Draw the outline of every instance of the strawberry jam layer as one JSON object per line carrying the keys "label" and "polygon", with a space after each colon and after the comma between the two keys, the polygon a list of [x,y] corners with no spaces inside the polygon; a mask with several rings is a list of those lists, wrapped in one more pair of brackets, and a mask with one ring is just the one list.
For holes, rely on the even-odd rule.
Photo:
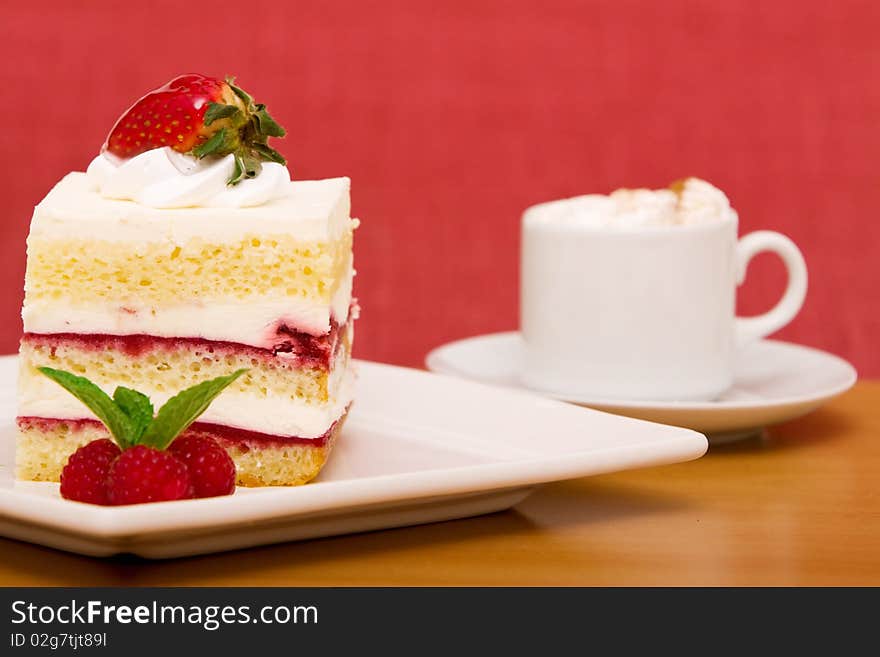
{"label": "strawberry jam layer", "polygon": [[101,351],[110,350],[135,358],[159,351],[180,351],[197,352],[220,357],[226,354],[242,354],[259,359],[281,358],[297,366],[329,370],[343,341],[347,325],[333,322],[329,332],[318,337],[281,324],[275,330],[276,337],[270,349],[237,343],[186,337],[163,337],[140,334],[124,335],[65,333],[40,334],[26,332],[21,339],[24,344],[43,346],[50,349],[54,356],[54,349],[62,344],[86,351]]}
{"label": "strawberry jam layer", "polygon": [[[225,448],[234,446],[244,451],[296,445],[311,446],[317,448],[325,446],[338,422],[334,422],[323,435],[313,438],[306,438],[295,436],[283,436],[268,434],[221,425],[196,421],[181,435],[198,435],[212,438]],[[71,433],[76,433],[85,429],[94,428],[104,429],[104,425],[97,420],[85,418],[79,419],[62,419],[25,416],[18,416],[17,421],[18,426],[22,431],[37,430],[47,434],[56,431],[64,424]]]}

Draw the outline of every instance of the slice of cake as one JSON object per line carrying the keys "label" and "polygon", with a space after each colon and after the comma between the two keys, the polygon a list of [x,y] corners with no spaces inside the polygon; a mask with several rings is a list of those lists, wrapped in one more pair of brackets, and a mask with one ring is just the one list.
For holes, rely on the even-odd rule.
{"label": "slice of cake", "polygon": [[[231,84],[200,76],[183,76],[145,97],[122,117],[87,173],[68,173],[35,209],[29,235],[20,360],[17,477],[29,480],[57,481],[68,456],[80,446],[108,434],[102,424],[78,401],[36,370],[42,365],[86,376],[110,394],[119,385],[146,392],[157,408],[174,393],[202,380],[247,369],[185,433],[210,436],[226,449],[236,464],[239,485],[293,485],[307,482],[319,472],[336,440],[352,400],[353,380],[350,357],[356,306],[352,302],[352,236],[358,221],[351,219],[348,178],[291,182],[282,159],[265,141],[283,131],[249,96]],[[219,147],[207,148],[219,132],[204,129],[207,123],[225,133]],[[192,101],[193,89],[214,94],[208,102]],[[202,79],[224,90],[220,95]],[[192,140],[191,123],[200,126]]]}

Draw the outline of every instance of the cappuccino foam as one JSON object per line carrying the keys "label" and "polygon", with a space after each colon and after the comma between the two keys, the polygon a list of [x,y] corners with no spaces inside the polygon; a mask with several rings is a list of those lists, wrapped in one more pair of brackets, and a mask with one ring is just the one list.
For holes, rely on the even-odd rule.
{"label": "cappuccino foam", "polygon": [[608,195],[591,194],[543,204],[535,207],[534,211],[540,212],[544,221],[567,227],[584,227],[629,230],[652,227],[669,227],[695,225],[737,217],[725,194],[706,181],[696,178],[688,178],[674,183],[665,189],[619,189]]}

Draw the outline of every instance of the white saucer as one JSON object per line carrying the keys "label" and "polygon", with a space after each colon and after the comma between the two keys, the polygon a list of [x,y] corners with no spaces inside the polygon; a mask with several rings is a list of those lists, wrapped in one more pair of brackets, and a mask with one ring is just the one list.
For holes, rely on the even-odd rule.
{"label": "white saucer", "polygon": [[[746,347],[737,354],[733,387],[716,400],[701,402],[632,401],[608,399],[588,399],[534,391],[539,394],[622,415],[693,429],[722,439],[739,437],[808,413],[830,399],[848,390],[856,382],[857,374],[853,366],[841,358],[822,351],[776,340],[762,340]],[[431,351],[426,358],[426,365],[432,371],[487,383],[523,389],[519,375],[522,344],[519,332],[505,332],[474,337],[446,344]]]}

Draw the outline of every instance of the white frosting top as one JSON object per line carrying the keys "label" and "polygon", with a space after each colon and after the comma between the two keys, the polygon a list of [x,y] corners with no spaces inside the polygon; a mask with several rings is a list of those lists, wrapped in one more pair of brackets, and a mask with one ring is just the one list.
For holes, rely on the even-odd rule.
{"label": "white frosting top", "polygon": [[[62,179],[35,208],[30,231],[30,237],[56,239],[94,239],[122,242],[138,241],[147,242],[166,241],[173,244],[181,244],[191,239],[210,237],[211,241],[221,243],[237,241],[248,235],[265,235],[282,234],[291,235],[302,241],[328,241],[338,239],[357,222],[350,218],[350,180],[346,178],[286,182],[277,197],[259,206],[251,207],[201,207],[158,209],[148,207],[136,202],[106,198],[98,192],[89,175],[79,172],[72,172]],[[257,181],[260,177],[240,184]]]}
{"label": "white frosting top", "polygon": [[671,188],[657,190],[643,189],[619,189],[608,195],[591,194],[537,205],[526,212],[526,221],[539,221],[566,228],[595,228],[627,230],[637,230],[642,228],[687,226],[734,218],[736,214],[724,193],[707,182],[696,178],[689,178]]}
{"label": "white frosting top", "polygon": [[272,162],[263,162],[261,173],[254,178],[242,180],[234,186],[226,184],[234,170],[234,158],[231,154],[223,157],[198,159],[175,151],[169,147],[147,151],[125,161],[109,153],[103,153],[94,158],[86,171],[89,179],[103,198],[129,200],[151,208],[217,207],[250,207],[264,204],[286,193],[291,178],[286,166]]}

